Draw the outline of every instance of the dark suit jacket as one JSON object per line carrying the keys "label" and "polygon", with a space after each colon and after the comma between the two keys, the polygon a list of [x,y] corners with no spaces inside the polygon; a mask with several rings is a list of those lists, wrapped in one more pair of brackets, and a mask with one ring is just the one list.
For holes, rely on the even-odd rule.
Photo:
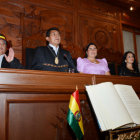
{"label": "dark suit jacket", "polygon": [[40,46],[42,47],[37,47],[35,53],[32,64],[32,69],[40,70],[55,71],[64,72],[68,71],[68,68],[72,68],[75,69],[75,67],[71,56],[69,52],[60,48],[59,48],[58,52],[58,56],[59,62],[58,64],[55,64],[55,53],[52,47],[46,46]]}
{"label": "dark suit jacket", "polygon": [[5,58],[6,57],[3,57],[2,64],[1,63],[1,68],[11,68],[20,69],[24,67],[22,66],[17,58],[14,58],[14,60],[12,62],[8,63]]}

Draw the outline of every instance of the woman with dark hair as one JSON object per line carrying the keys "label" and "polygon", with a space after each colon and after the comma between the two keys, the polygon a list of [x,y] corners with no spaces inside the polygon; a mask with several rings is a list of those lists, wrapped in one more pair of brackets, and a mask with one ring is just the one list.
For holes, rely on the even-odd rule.
{"label": "woman with dark hair", "polygon": [[126,53],[124,54],[122,62],[120,71],[119,75],[126,76],[140,76],[138,68],[136,63],[135,54],[133,52],[129,51],[126,51],[128,52],[124,52]]}
{"label": "woman with dark hair", "polygon": [[97,48],[95,44],[93,43],[89,43],[86,48],[85,51],[85,58],[82,59],[80,56],[77,60],[77,70],[81,73],[93,74],[106,75],[110,75],[110,74],[109,70],[110,71],[108,67],[108,64],[105,58],[101,59],[96,59],[97,53]]}

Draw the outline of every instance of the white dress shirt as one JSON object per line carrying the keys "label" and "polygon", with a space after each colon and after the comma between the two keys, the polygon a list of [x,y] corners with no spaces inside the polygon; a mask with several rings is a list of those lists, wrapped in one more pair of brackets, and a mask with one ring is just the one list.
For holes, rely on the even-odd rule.
{"label": "white dress shirt", "polygon": [[0,69],[1,67],[3,58],[5,54],[1,54],[3,55],[0,55]]}
{"label": "white dress shirt", "polygon": [[59,47],[59,46],[56,47],[51,44],[49,44],[50,48],[51,46],[55,52],[56,56],[57,55]]}

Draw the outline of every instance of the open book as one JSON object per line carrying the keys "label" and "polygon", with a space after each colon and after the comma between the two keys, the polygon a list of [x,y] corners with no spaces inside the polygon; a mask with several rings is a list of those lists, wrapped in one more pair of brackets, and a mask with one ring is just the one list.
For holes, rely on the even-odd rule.
{"label": "open book", "polygon": [[95,112],[101,131],[111,130],[119,128],[132,127],[140,124],[140,101],[138,97],[132,87],[132,86],[127,85],[123,85],[119,84],[113,85],[113,83],[109,82],[106,82],[102,83],[95,85],[86,86],[86,89],[93,108]]}

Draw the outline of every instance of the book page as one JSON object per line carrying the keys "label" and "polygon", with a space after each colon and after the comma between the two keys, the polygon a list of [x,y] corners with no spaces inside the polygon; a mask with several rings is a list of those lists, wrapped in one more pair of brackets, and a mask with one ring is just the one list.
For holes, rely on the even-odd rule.
{"label": "book page", "polygon": [[117,93],[116,89],[115,89],[113,84],[110,82],[107,82],[99,84],[96,85],[86,86],[86,89],[92,105],[101,127],[102,131],[108,130],[110,129],[114,129],[121,126],[130,123],[134,123],[129,115],[129,114],[119,96]]}
{"label": "book page", "polygon": [[133,88],[131,87],[133,86],[125,85],[116,84],[118,85],[114,85],[116,89],[117,90],[119,95],[122,100],[128,111],[131,116],[132,120],[133,118],[134,123],[139,124],[140,124],[140,101]]}
{"label": "book page", "polygon": [[[99,109],[98,111],[98,106],[99,106],[97,101],[94,97],[94,94],[88,94],[91,102],[92,106],[94,106],[93,111],[94,109],[94,112],[96,115],[99,127],[101,131],[103,131],[107,130],[107,129],[103,121],[103,119],[101,115]],[[88,92],[88,93],[92,93],[92,87],[91,89],[90,86],[86,87]],[[110,127],[110,129],[111,129],[111,128]]]}

